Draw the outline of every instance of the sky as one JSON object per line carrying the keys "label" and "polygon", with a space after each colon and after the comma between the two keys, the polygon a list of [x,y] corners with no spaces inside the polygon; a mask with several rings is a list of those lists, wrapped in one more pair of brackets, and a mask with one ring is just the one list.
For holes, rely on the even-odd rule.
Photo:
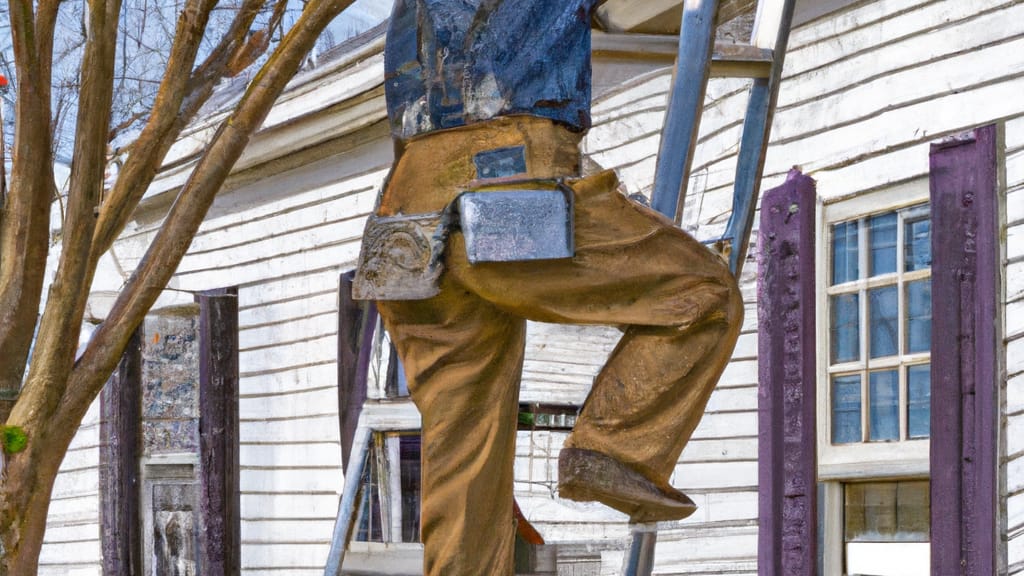
{"label": "sky", "polygon": [[384,21],[390,15],[392,0],[357,0],[328,26],[334,37],[335,41],[339,43],[348,37],[363,32]]}

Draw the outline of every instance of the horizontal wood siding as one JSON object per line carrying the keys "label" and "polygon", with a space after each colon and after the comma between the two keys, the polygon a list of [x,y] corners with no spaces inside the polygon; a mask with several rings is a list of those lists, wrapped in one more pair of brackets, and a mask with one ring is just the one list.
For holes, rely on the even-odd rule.
{"label": "horizontal wood siding", "polygon": [[[254,207],[255,215],[213,226],[204,240],[211,250],[198,256],[223,263],[201,272],[206,264],[198,260],[195,268],[183,271],[194,282],[207,275],[232,274],[246,282],[239,290],[240,456],[242,569],[244,574],[306,574],[321,570],[326,558],[339,496],[343,486],[338,428],[336,380],[337,287],[338,271],[353,267],[362,226],[384,174],[378,165],[370,172],[279,200],[285,205]],[[281,276],[270,275],[266,269],[280,270]],[[225,269],[223,262],[234,262],[233,269]],[[302,173],[292,175],[291,182],[302,178]],[[232,247],[228,238],[240,241]]]}
{"label": "horizontal wood siding", "polygon": [[[368,140],[354,138],[344,152],[287,172],[269,175],[219,195],[170,285],[181,290],[200,291],[226,285],[239,285],[239,408],[241,520],[241,567],[244,575],[323,573],[343,481],[341,465],[336,384],[337,285],[339,272],[354,267],[362,230],[390,161],[390,142],[377,136]],[[159,213],[147,219],[143,212],[139,227],[119,240],[114,247],[123,267],[130,269],[141,258],[163,216]],[[372,129],[380,137],[386,132]]]}
{"label": "horizontal wood siding", "polygon": [[43,576],[71,575],[78,576],[102,576],[102,555],[100,539],[99,489],[100,423],[99,398],[88,411],[62,463],[53,489],[43,546],[40,554],[38,575]]}

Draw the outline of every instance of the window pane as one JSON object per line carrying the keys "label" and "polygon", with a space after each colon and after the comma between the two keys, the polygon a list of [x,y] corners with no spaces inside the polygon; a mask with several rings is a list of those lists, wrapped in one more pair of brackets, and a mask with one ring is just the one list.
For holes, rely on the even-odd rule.
{"label": "window pane", "polygon": [[876,483],[862,483],[848,484],[845,489],[845,504],[846,520],[845,541],[891,541],[896,532],[897,522],[896,516],[897,487],[895,482],[880,482]]}
{"label": "window pane", "polygon": [[926,438],[930,436],[930,364],[910,366],[907,371],[908,393],[908,438]]}
{"label": "window pane", "polygon": [[929,352],[931,347],[931,319],[932,313],[931,284],[930,279],[907,283],[906,289],[907,327],[907,352]]}
{"label": "window pane", "polygon": [[382,526],[383,522],[378,485],[378,473],[379,463],[376,450],[370,449],[367,455],[361,479],[362,483],[358,517],[358,528],[354,535],[354,541],[373,542],[383,542]]}
{"label": "window pane", "polygon": [[878,441],[897,440],[899,436],[899,403],[898,376],[895,370],[871,372],[869,379],[870,410],[869,415],[870,422],[869,435],[869,440]]}
{"label": "window pane", "polygon": [[929,483],[926,479],[912,481],[852,483],[844,485],[844,541],[849,542],[928,542],[930,537],[930,506]]}
{"label": "window pane", "polygon": [[897,224],[897,216],[895,212],[891,212],[869,218],[870,237],[870,268],[872,276],[896,272]]}
{"label": "window pane", "polygon": [[830,298],[831,324],[831,357],[833,363],[859,360],[860,354],[859,293],[835,295]]}
{"label": "window pane", "polygon": [[904,227],[905,245],[905,272],[930,268],[931,264],[931,246],[930,219],[926,218],[907,220]]}
{"label": "window pane", "polygon": [[870,353],[872,358],[896,355],[898,351],[898,324],[897,289],[895,285],[869,290],[869,299]]}
{"label": "window pane", "polygon": [[402,510],[402,542],[420,542],[420,537],[421,463],[421,438],[417,435],[402,435],[400,439],[400,462]]}
{"label": "window pane", "polygon": [[862,441],[861,410],[861,375],[846,375],[833,378],[832,403],[832,443],[838,444],[858,442]]}
{"label": "window pane", "polygon": [[905,481],[897,483],[897,532],[896,537],[902,541],[928,541],[930,537],[930,483],[926,480],[919,481]]}
{"label": "window pane", "polygon": [[832,229],[832,260],[833,264],[832,275],[832,285],[856,280],[859,276],[859,270],[858,221],[853,221],[834,225]]}

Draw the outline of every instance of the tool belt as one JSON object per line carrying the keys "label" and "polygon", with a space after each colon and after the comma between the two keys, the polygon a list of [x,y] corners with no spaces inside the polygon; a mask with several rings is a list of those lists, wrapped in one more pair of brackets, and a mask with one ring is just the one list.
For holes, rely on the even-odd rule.
{"label": "tool belt", "polygon": [[460,230],[465,239],[466,257],[470,264],[571,258],[574,254],[573,231],[573,193],[559,180],[527,180],[477,188],[461,192],[443,211],[415,215],[371,216],[367,223],[353,287],[353,298],[359,300],[414,300],[430,298],[438,294],[447,239],[452,230]]}

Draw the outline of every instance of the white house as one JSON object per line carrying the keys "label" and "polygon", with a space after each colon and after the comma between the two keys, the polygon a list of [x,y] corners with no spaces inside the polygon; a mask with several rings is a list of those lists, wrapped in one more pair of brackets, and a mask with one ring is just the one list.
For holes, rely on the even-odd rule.
{"label": "white house", "polygon": [[[835,0],[798,2],[761,189],[780,187],[794,165],[815,180],[813,253],[802,255],[815,281],[816,327],[802,351],[813,356],[817,397],[810,422],[818,437],[811,461],[816,479],[818,557],[808,559],[825,574],[928,574],[932,548],[959,550],[963,541],[949,542],[950,528],[930,525],[931,508],[973,499],[929,497],[937,456],[931,450],[931,390],[944,375],[933,372],[931,324],[947,318],[945,308],[933,314],[931,220],[945,221],[929,207],[932,145],[994,123],[996,230],[985,241],[995,247],[993,290],[965,299],[964,306],[990,299],[994,316],[984,320],[994,345],[978,390],[992,390],[991,441],[976,448],[994,453],[993,465],[984,471],[994,514],[980,532],[991,531],[994,574],[1024,574],[1024,26],[1024,4],[1018,0]],[[143,396],[190,409],[143,411],[139,522],[146,527],[138,544],[148,575],[161,545],[159,523],[196,509],[185,492],[163,497],[165,487],[198,482],[196,314],[192,293],[237,287],[240,538],[241,573],[250,576],[323,574],[345,479],[339,418],[339,325],[349,321],[338,275],[354,266],[364,222],[392,159],[383,94],[383,27],[379,27],[319,57],[319,65],[297,76],[241,159],[143,332]],[[747,314],[740,343],[672,480],[701,507],[691,519],[660,526],[654,574],[774,574],[759,556],[759,538],[767,537],[758,498],[768,439],[759,440],[759,387],[758,246],[753,246],[742,279]],[[531,324],[522,394],[526,416],[516,453],[516,495],[524,513],[554,549],[557,574],[618,574],[629,535],[625,517],[601,507],[557,498],[557,457],[574,404],[578,404],[619,333],[612,327],[565,327]],[[650,51],[601,50],[607,39],[595,39],[594,121],[583,150],[596,165],[617,169],[629,192],[650,193],[671,75],[671,60]],[[40,570],[42,574],[103,574],[100,511],[100,409],[95,406],[72,445],[56,486]],[[365,508],[356,540],[349,550],[352,566],[403,574],[416,569],[414,483],[403,485],[401,475],[415,472],[416,437],[398,433],[377,436],[371,476],[379,509]],[[700,239],[716,239],[728,219],[748,79],[712,79],[681,225]],[[111,250],[111,270],[129,271],[137,264],[192,163],[225,112],[213,108],[179,140],[128,228]],[[369,365],[369,412],[398,423],[416,420],[397,380],[389,381],[387,340],[377,339]],[[631,30],[657,31],[678,24],[678,1],[661,0],[636,6],[614,0],[605,16]],[[173,552],[185,565],[196,560],[198,551],[179,546]],[[162,374],[169,363],[179,369],[180,387]],[[101,320],[103,293],[91,308]]]}

